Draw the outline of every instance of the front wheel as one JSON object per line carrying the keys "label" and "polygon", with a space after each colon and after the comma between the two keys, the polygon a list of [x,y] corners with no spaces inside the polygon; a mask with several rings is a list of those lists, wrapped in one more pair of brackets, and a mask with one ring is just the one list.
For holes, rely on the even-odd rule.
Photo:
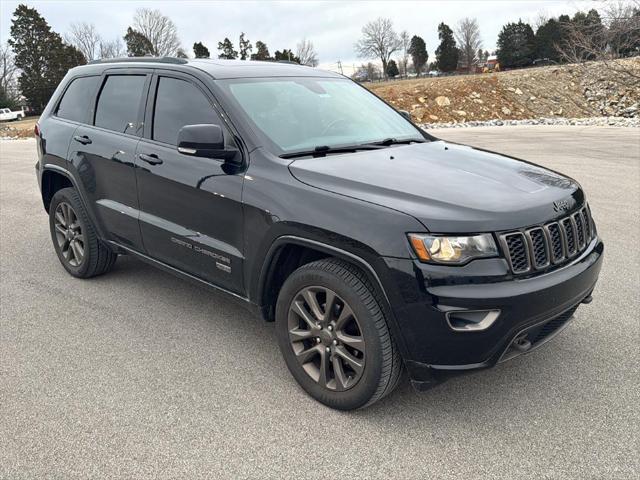
{"label": "front wheel", "polygon": [[289,370],[300,385],[312,397],[330,407],[343,410],[349,410],[368,406],[391,392],[397,384],[401,370],[401,359],[388,327],[381,305],[375,291],[364,274],[348,263],[335,259],[324,259],[302,266],[290,275],[280,291],[276,308],[276,328],[279,345]]}

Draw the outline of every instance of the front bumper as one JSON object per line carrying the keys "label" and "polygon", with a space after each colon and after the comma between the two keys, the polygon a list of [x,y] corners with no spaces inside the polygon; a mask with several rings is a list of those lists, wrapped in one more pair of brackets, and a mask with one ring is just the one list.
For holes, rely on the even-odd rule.
{"label": "front bumper", "polygon": [[[544,343],[564,328],[580,303],[589,301],[600,271],[604,246],[597,236],[585,251],[570,263],[554,271],[521,279],[510,276],[504,259],[477,260],[464,267],[438,267],[400,259],[386,259],[396,286],[391,302],[403,346],[405,364],[415,387],[421,390],[428,388],[454,375],[490,367],[499,362],[527,352]],[[500,310],[500,315],[490,327],[482,331],[455,332],[446,320],[446,312],[453,309],[480,310]]]}

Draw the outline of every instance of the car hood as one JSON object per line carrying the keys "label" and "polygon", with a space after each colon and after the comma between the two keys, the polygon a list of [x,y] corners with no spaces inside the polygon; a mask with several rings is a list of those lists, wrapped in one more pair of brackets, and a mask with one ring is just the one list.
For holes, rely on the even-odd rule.
{"label": "car hood", "polygon": [[430,231],[444,233],[499,231],[543,223],[566,214],[566,209],[572,209],[584,202],[583,192],[577,182],[558,173],[521,160],[466,146],[439,141],[407,145],[376,150],[322,157],[299,159],[288,165],[292,175],[301,182],[322,189],[391,208],[415,217]]}

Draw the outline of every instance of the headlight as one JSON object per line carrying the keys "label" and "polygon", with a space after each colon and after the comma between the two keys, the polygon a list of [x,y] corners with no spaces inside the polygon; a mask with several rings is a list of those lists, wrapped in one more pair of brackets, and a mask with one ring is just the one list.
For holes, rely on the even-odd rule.
{"label": "headlight", "polygon": [[489,257],[493,257],[498,255],[498,250],[491,234],[482,234],[471,236],[448,236],[425,234],[408,234],[410,242],[416,254],[421,261],[427,262],[447,264],[462,264],[474,258]]}

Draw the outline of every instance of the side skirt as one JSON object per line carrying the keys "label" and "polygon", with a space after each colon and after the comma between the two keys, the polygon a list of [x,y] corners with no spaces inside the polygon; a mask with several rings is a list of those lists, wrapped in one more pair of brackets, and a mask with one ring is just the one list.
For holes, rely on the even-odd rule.
{"label": "side skirt", "polygon": [[116,251],[124,252],[133,256],[144,262],[171,274],[177,277],[217,293],[243,307],[256,316],[260,316],[260,311],[259,307],[247,298],[190,274],[146,255],[128,247],[122,245],[114,241],[106,242]]}

